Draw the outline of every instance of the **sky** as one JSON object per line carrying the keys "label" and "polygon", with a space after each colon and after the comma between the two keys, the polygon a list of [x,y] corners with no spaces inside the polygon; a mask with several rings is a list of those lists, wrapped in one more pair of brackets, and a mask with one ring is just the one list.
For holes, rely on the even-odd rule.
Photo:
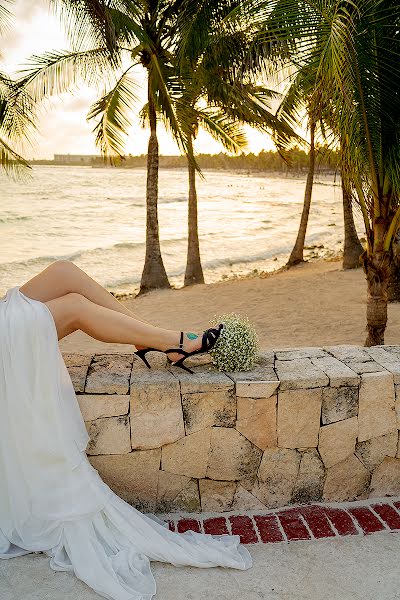
{"label": "sky", "polygon": [[[98,97],[98,91],[83,85],[73,93],[64,94],[61,98],[53,98],[43,109],[38,124],[38,133],[33,148],[27,148],[24,155],[29,159],[52,159],[54,153],[89,154],[98,154],[94,141],[95,136],[92,132],[94,124],[87,122],[86,115],[91,105]],[[15,16],[11,26],[0,38],[0,61],[1,69],[11,75],[16,75],[26,67],[30,56],[53,50],[69,49],[69,45],[58,18],[51,9],[49,0],[16,0],[9,8]],[[135,155],[145,154],[147,150],[148,132],[141,127],[138,116],[133,115],[132,125],[126,145],[126,152]],[[263,149],[270,150],[275,147],[268,135],[246,127],[246,132],[249,143],[245,151],[257,153]],[[223,150],[222,146],[216,142],[205,132],[200,131],[196,142],[195,151],[202,153],[217,153]],[[161,124],[159,130],[160,153],[165,155],[180,154],[178,148]],[[142,85],[145,81],[142,73],[138,71],[138,78]]]}

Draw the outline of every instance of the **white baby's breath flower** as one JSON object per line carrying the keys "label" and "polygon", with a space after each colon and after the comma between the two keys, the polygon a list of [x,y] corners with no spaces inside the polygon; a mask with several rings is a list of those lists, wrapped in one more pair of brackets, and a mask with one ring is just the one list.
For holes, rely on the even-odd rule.
{"label": "white baby's breath flower", "polygon": [[217,327],[222,322],[224,326],[217,341],[213,347],[209,352],[214,366],[220,371],[247,371],[253,369],[255,365],[259,349],[259,340],[255,328],[250,322],[247,316],[234,313],[228,313],[217,316],[215,314],[211,322],[211,327]]}

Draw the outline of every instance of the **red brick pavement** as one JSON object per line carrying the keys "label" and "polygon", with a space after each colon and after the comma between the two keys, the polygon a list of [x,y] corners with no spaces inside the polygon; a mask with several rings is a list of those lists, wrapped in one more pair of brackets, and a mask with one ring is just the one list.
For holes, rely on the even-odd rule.
{"label": "red brick pavement", "polygon": [[400,501],[385,501],[375,502],[359,505],[354,502],[339,506],[329,506],[321,504],[314,504],[285,508],[258,514],[253,511],[246,514],[233,514],[208,517],[198,514],[194,515],[189,518],[179,517],[168,519],[169,527],[172,531],[184,532],[190,530],[216,535],[228,534],[240,536],[241,543],[250,544],[259,542],[266,543],[282,543],[300,540],[309,540],[340,537],[351,535],[368,535],[383,531],[400,531]]}

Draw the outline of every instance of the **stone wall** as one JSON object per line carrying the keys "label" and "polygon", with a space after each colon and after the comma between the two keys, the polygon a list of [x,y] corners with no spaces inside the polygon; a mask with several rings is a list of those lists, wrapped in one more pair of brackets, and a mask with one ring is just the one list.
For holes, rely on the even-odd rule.
{"label": "stone wall", "polygon": [[353,346],[335,346],[323,348],[286,349],[261,353],[256,368],[249,372],[221,373],[212,368],[208,354],[186,363],[194,365],[195,375],[168,365],[164,353],[148,353],[152,370],[132,354],[63,355],[73,383],[90,438],[87,450],[90,462],[115,492],[138,509],[147,512],[256,510],[313,501],[341,501],[400,494],[400,452],[398,440],[400,425],[400,345],[368,348]]}

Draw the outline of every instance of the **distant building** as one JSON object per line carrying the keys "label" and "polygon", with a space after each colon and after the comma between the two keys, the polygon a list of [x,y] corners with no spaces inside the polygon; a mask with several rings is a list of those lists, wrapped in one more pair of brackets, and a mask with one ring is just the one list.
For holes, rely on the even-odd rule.
{"label": "distant building", "polygon": [[102,157],[95,155],[84,155],[62,154],[54,154],[54,163],[61,165],[91,165],[97,160]]}

